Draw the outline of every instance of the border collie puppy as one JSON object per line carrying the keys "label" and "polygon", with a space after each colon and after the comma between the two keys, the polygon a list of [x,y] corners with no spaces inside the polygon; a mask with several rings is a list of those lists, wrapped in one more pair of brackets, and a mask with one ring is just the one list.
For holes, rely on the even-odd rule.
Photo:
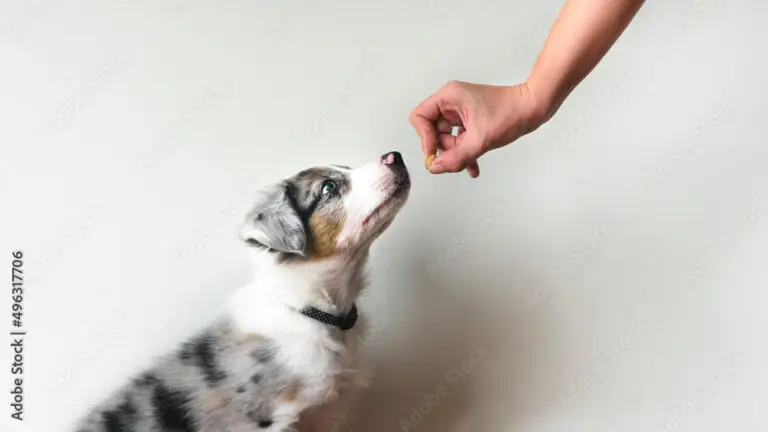
{"label": "border collie puppy", "polygon": [[76,427],[76,432],[177,432],[330,431],[342,426],[355,390],[366,385],[367,379],[362,363],[361,347],[366,329],[364,317],[358,314],[356,300],[365,286],[365,268],[370,246],[391,223],[406,201],[410,190],[410,176],[399,152],[390,152],[370,163],[353,169],[336,165],[306,169],[265,189],[240,227],[241,238],[253,251],[255,266],[253,280],[235,293],[225,313],[203,330],[154,363],[152,367],[132,379],[84,417]]}

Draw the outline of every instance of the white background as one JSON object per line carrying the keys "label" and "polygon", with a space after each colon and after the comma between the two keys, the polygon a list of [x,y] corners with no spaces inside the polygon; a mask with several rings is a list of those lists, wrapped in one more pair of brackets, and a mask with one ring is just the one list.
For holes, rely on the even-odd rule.
{"label": "white background", "polygon": [[[228,295],[247,280],[250,266],[234,232],[257,187],[316,163],[361,164],[389,150],[401,150],[413,176],[412,199],[372,253],[372,284],[363,303],[375,322],[370,353],[379,373],[357,422],[357,431],[754,431],[768,431],[768,173],[765,2],[712,0],[649,2],[611,52],[548,124],[519,142],[481,158],[481,177],[429,175],[423,168],[418,138],[406,120],[413,106],[450,79],[509,85],[524,80],[560,7],[560,1],[269,1],[263,0],[3,2],[0,14],[0,230],[4,265],[10,269],[12,249],[25,253],[25,423],[9,420],[10,368],[3,367],[2,431],[62,431],[107,392],[219,313]],[[2,294],[1,324],[10,331],[10,295]]]}

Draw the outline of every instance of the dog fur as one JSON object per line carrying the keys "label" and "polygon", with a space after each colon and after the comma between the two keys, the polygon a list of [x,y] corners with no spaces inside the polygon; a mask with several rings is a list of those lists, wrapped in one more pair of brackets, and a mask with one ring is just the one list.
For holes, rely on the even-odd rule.
{"label": "dog fur", "polygon": [[331,314],[346,315],[366,286],[365,269],[370,244],[388,227],[409,196],[410,178],[400,155],[393,151],[373,162],[354,169],[342,166],[313,167],[265,189],[240,228],[241,237],[252,250],[256,269],[252,281],[235,293],[225,314],[170,353],[158,359],[152,367],[132,379],[85,415],[76,427],[76,432],[198,432],[295,431],[306,432],[340,430],[356,389],[366,386],[367,378],[361,355],[367,324],[362,312],[355,326],[345,331],[310,318],[298,312],[309,305]]}

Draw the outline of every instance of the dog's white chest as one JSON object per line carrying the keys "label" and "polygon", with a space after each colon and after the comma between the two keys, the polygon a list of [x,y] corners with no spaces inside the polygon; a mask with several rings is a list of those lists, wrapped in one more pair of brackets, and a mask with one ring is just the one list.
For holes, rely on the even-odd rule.
{"label": "dog's white chest", "polygon": [[299,378],[301,384],[295,400],[291,403],[282,407],[287,410],[295,410],[299,415],[292,430],[300,432],[329,431],[346,417],[350,400],[355,390],[365,386],[367,382],[367,375],[362,365],[362,338],[364,324],[346,332],[340,340],[337,334],[332,337],[325,333],[283,341],[280,351],[290,374]]}
{"label": "dog's white chest", "polygon": [[315,349],[306,349],[304,359],[314,359],[303,364],[303,368],[311,373],[306,375],[307,382],[312,384],[307,386],[306,392],[303,396],[307,402],[303,408],[298,422],[293,430],[300,432],[331,431],[340,431],[349,419],[349,412],[358,392],[368,385],[369,374],[364,365],[362,350],[363,339],[360,335],[365,334],[362,327],[350,333],[347,338],[348,344],[342,352],[334,351],[328,351],[321,355]]}
{"label": "dog's white chest", "polygon": [[309,401],[322,401],[336,397],[342,388],[361,385],[364,380],[362,362],[362,339],[364,320],[361,319],[357,326],[344,334],[342,340],[320,335],[306,339],[300,339],[286,343],[283,348],[287,354],[286,361],[292,373],[302,377],[303,385],[302,397]]}

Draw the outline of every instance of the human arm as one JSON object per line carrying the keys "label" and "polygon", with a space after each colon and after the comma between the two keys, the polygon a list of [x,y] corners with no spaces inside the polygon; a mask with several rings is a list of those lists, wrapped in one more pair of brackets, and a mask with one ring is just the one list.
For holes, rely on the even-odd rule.
{"label": "human arm", "polygon": [[[421,137],[421,143],[428,169],[433,173],[468,171],[473,178],[479,175],[478,158],[489,151],[509,144],[522,136],[535,130],[553,116],[571,92],[597,65],[623,32],[643,4],[643,0],[567,0],[554,23],[542,50],[526,82],[510,86],[494,86],[452,81],[418,105],[411,114],[410,121]],[[460,126],[460,133],[456,136],[451,135],[451,126]],[[442,153],[432,160],[439,149]]]}

